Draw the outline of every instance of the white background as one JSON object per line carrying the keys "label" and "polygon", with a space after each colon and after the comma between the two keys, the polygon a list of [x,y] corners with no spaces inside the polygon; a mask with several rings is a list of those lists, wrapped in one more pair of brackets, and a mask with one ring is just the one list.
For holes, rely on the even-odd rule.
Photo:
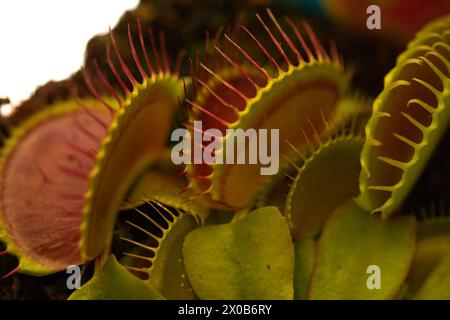
{"label": "white background", "polygon": [[[38,85],[44,84],[50,80],[63,80],[78,69],[82,65],[85,47],[89,39],[96,34],[107,32],[109,26],[113,27],[125,10],[134,8],[138,4],[138,0],[81,0],[77,1],[57,0],[0,0],[0,98],[9,97],[13,106],[28,98]],[[11,111],[11,106],[7,105],[0,110],[4,115]]]}

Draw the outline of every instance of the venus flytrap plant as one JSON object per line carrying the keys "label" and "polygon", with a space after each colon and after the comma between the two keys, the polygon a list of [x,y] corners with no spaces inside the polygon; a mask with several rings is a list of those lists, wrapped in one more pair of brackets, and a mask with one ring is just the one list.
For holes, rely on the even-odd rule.
{"label": "venus flytrap plant", "polygon": [[199,223],[203,223],[210,213],[208,207],[202,207],[199,203],[193,202],[187,202],[184,198],[180,196],[187,183],[186,177],[180,174],[180,168],[173,164],[169,155],[165,152],[156,162],[151,164],[141,176],[136,178],[135,182],[130,189],[121,207],[122,210],[136,207],[145,203],[151,199],[177,209],[190,212]]}
{"label": "venus flytrap plant", "polygon": [[[79,264],[81,260],[79,247],[81,214],[84,194],[87,190],[88,174],[93,167],[100,142],[105,133],[104,128],[92,118],[94,117],[106,123],[110,120],[108,113],[96,102],[92,100],[82,100],[90,105],[89,109],[84,110],[73,100],[49,106],[35,114],[13,129],[2,150],[0,164],[0,201],[1,205],[0,216],[1,225],[0,230],[1,240],[6,243],[6,251],[18,258],[19,264],[13,272],[21,272],[34,275],[44,275],[65,269],[68,265]],[[47,234],[52,236],[42,236]]]}
{"label": "venus flytrap plant", "polygon": [[358,191],[357,177],[360,171],[359,156],[364,140],[362,135],[351,132],[347,134],[338,135],[323,142],[309,155],[305,155],[297,151],[304,160],[300,167],[293,163],[298,171],[297,175],[293,178],[292,183],[286,202],[285,213],[294,239],[305,237],[314,237],[320,234],[323,225],[335,208],[343,202],[357,195]]}
{"label": "venus flytrap plant", "polygon": [[450,285],[450,278],[448,275],[448,271],[450,267],[450,254],[448,254],[442,258],[428,276],[423,285],[414,297],[414,299],[419,300],[449,300],[450,298],[449,290],[448,289]]}
{"label": "venus flytrap plant", "polygon": [[299,300],[306,300],[308,297],[308,292],[310,284],[311,276],[314,269],[315,259],[317,246],[317,242],[312,238],[303,237],[294,242],[295,263],[294,264],[294,299]]}
{"label": "venus flytrap plant", "polygon": [[[450,218],[447,216],[439,216],[428,212],[419,218],[417,237],[417,244],[411,269],[406,282],[407,290],[406,297],[411,298],[416,296],[423,286],[424,287],[428,277],[444,258],[450,254]],[[428,287],[426,290],[431,295],[434,291]],[[443,275],[441,279],[448,279],[448,276]],[[421,293],[424,295],[425,298],[425,293]]]}
{"label": "venus flytrap plant", "polygon": [[[422,128],[423,136],[427,134],[423,109],[428,110],[437,126],[429,125],[430,132],[436,130],[442,134],[446,127],[439,119],[446,109],[447,28],[445,18],[424,30],[430,30],[419,44],[407,50],[398,60],[401,67],[393,71],[386,81],[387,89],[375,102],[374,113],[367,126],[365,139],[359,132],[368,113],[351,103],[344,103],[343,75],[338,59],[329,59],[312,32],[308,29],[315,50],[314,54],[299,36],[302,49],[297,49],[269,11],[269,16],[294,56],[304,49],[309,60],[298,60],[299,66],[289,63],[290,58],[265,23],[261,23],[289,68],[286,72],[253,34],[247,32],[270,61],[277,76],[273,76],[232,40],[228,39],[248,60],[240,65],[219,47],[216,51],[232,66],[215,71],[204,65],[208,79],[193,77],[194,98],[187,98],[191,120],[204,120],[207,128],[217,127],[221,130],[231,127],[279,127],[288,131],[286,139],[292,165],[298,169],[285,204],[285,217],[274,207],[264,207],[251,211],[256,190],[261,190],[262,181],[252,182],[253,170],[243,166],[188,166],[185,171],[191,192],[203,199],[201,204],[214,209],[241,208],[228,223],[213,218],[205,227],[199,224],[176,228],[185,218],[194,223],[192,216],[184,214],[177,216],[172,211],[162,220],[148,219],[157,229],[135,224],[133,228],[156,241],[156,245],[148,248],[143,241],[125,240],[141,248],[122,259],[124,264],[137,259],[148,260],[157,267],[129,267],[134,271],[148,273],[150,278],[145,281],[169,298],[187,297],[205,299],[384,299],[405,298],[402,291],[406,283],[406,298],[446,297],[447,281],[439,282],[448,265],[444,241],[450,233],[446,221],[440,220],[435,224],[417,223],[414,215],[389,217],[398,208],[433,151],[431,146],[417,162],[402,165],[407,183],[400,184],[401,196],[394,194],[380,210],[388,220],[369,214],[373,204],[382,205],[382,197],[370,192],[382,189],[367,187],[367,179],[394,179],[391,167],[401,167],[398,162],[377,153],[380,146],[383,151],[404,154],[404,145],[391,143],[398,140],[409,147],[413,146],[412,140],[420,136],[413,128]],[[296,124],[297,136],[291,123],[277,122],[272,109],[280,98],[310,82],[314,83],[319,78],[328,84],[325,88],[341,88],[332,113],[305,111],[295,115],[304,121]],[[298,99],[277,109],[286,117],[292,116],[291,111],[315,100],[328,91],[319,85],[304,99]],[[178,200],[169,189],[160,194],[161,203],[172,201],[172,206],[187,212],[195,207],[193,203]],[[382,272],[379,289],[371,290],[368,286],[368,268],[372,265],[378,266]],[[149,170],[147,179],[143,175],[135,190],[152,193],[151,181],[155,173]],[[259,205],[282,204],[284,199],[266,193]],[[367,209],[360,208],[352,199],[358,192],[358,174],[362,192],[357,201]],[[283,179],[272,178],[273,185],[283,185]],[[406,92],[390,92],[403,86],[407,87]],[[375,142],[380,132],[384,134],[380,144]],[[433,94],[438,103],[432,108],[426,107],[432,104]],[[160,175],[155,181],[167,181]],[[358,161],[361,155],[361,175]],[[368,169],[372,170],[373,175],[367,176]],[[438,90],[440,80],[443,92]],[[258,86],[262,78],[266,83]],[[277,81],[285,85],[278,88]],[[313,195],[326,194],[326,198]],[[389,166],[382,166],[375,159]]]}
{"label": "venus flytrap plant", "polygon": [[[107,256],[112,239],[112,234],[118,210],[128,190],[138,175],[142,174],[146,167],[157,159],[163,152],[169,129],[173,120],[179,97],[183,94],[183,87],[179,79],[180,59],[174,69],[170,66],[164,44],[164,37],[160,41],[161,51],[157,50],[152,29],[148,29],[153,53],[153,62],[147,51],[141,26],[138,21],[138,37],[145,63],[138,57],[135,45],[136,40],[132,38],[130,25],[128,25],[128,36],[130,48],[141,77],[141,82],[137,80],[123,60],[112,33],[111,38],[120,66],[127,80],[122,77],[108,53],[108,64],[116,77],[121,89],[120,93],[113,89],[98,71],[104,85],[116,99],[118,107],[106,137],[103,141],[91,177],[83,211],[82,234],[80,244],[83,261],[89,261],[103,253]],[[87,76],[87,82],[93,94],[98,98],[98,90],[91,84]]]}
{"label": "venus flytrap plant", "polygon": [[[287,22],[292,30],[290,37],[269,9],[267,12],[273,26],[273,31],[259,15],[257,16],[268,39],[259,39],[245,27],[241,27],[249,38],[262,53],[267,61],[260,62],[243,47],[226,35],[226,40],[240,53],[246,64],[241,64],[227,52],[216,46],[217,53],[236,70],[222,75],[220,70],[216,71],[205,65],[201,65],[208,75],[207,79],[199,79],[194,76],[193,83],[203,90],[192,99],[186,99],[187,104],[196,111],[191,113],[191,129],[195,120],[202,120],[209,124],[203,128],[215,127],[223,133],[226,128],[241,129],[267,129],[276,128],[280,130],[280,153],[288,156],[293,152],[285,141],[289,142],[299,149],[308,148],[307,140],[314,142],[314,135],[325,136],[328,129],[323,125],[324,120],[332,126],[340,121],[336,115],[342,115],[337,109],[340,99],[344,96],[349,79],[349,74],[345,72],[340,59],[333,46],[330,54],[325,50],[308,24],[302,24],[308,35],[307,40],[302,36],[298,28],[287,18]],[[230,210],[243,208],[253,204],[257,192],[267,178],[259,174],[261,165],[240,165],[214,164],[212,165],[188,165],[186,169],[190,189],[212,206]],[[273,49],[262,46],[263,40],[267,40],[272,43]],[[283,61],[277,62],[274,57],[275,54],[281,54]],[[225,136],[222,140],[222,145],[226,145],[231,136]],[[238,152],[247,153],[248,146]],[[280,159],[280,166],[284,164],[286,160]]]}
{"label": "venus flytrap plant", "polygon": [[[96,100],[83,100],[77,99],[77,103],[62,103],[61,107],[41,111],[15,130],[7,146],[2,151],[2,238],[7,244],[7,251],[19,257],[19,266],[13,272],[19,271],[34,274],[48,274],[65,268],[69,265],[92,260],[104,250],[109,250],[116,214],[132,182],[144,169],[157,160],[163,151],[169,128],[172,122],[178,99],[182,92],[182,86],[178,78],[181,58],[173,69],[169,64],[162,36],[160,53],[157,49],[151,28],[149,32],[154,57],[152,62],[148,54],[141,26],[138,22],[138,38],[145,61],[145,65],[140,61],[128,24],[128,38],[133,57],[141,76],[141,82],[133,75],[122,59],[113,34],[111,39],[121,70],[116,67],[109,51],[107,61],[121,89],[116,91],[96,63],[97,77],[104,88],[100,90],[95,85],[87,71],[83,70],[86,85]],[[19,169],[31,162],[38,160],[26,172]],[[28,174],[16,182],[12,175]],[[34,196],[37,191],[45,192],[45,197],[41,198]],[[42,237],[42,232],[48,232],[52,237]],[[105,90],[112,98],[106,98],[103,94]],[[127,81],[122,78],[121,71],[126,75]],[[124,164],[128,169],[122,171]],[[19,221],[24,221],[22,228]],[[51,144],[46,141],[51,138]],[[79,230],[81,221],[81,235]]]}
{"label": "venus flytrap plant", "polygon": [[385,77],[385,89],[375,101],[373,113],[366,128],[366,141],[361,156],[362,169],[360,179],[360,195],[357,202],[364,208],[372,212],[381,212],[384,218],[390,216],[400,207],[422,172],[447,129],[450,118],[450,38],[450,21],[449,17],[444,17],[419,33],[409,46],[406,52],[399,56],[396,67]]}
{"label": "venus flytrap plant", "polygon": [[111,255],[101,269],[97,269],[92,279],[87,282],[81,289],[74,292],[69,298],[69,300],[161,300],[165,298],[155,289],[131,275],[125,268],[118,263],[115,257]]}
{"label": "venus flytrap plant", "polygon": [[[363,140],[363,136],[362,132],[365,125],[370,114],[370,99],[355,93],[347,96],[340,101],[337,109],[341,114],[336,117],[340,119],[349,119],[339,126],[331,127],[328,123],[324,123],[323,126],[328,126],[327,131],[327,136],[322,137],[319,144],[314,146],[310,142],[308,147],[301,152],[296,147],[292,146],[294,152],[292,156],[282,168],[280,168],[280,172],[261,187],[258,193],[256,201],[256,207],[263,207],[269,205],[273,205],[278,206],[281,212],[286,214],[286,207],[290,208],[290,201],[296,197],[292,196],[288,202],[289,194],[294,192],[293,185],[297,179],[296,177],[305,165],[305,162],[310,163],[314,161],[312,158],[319,153],[321,149],[338,140]],[[302,188],[307,189],[311,187],[310,184],[317,180],[317,185],[323,186],[322,181],[325,180],[330,181],[332,176],[319,172],[315,171],[311,174],[312,180],[300,184]],[[335,152],[328,152],[329,156],[324,160],[318,160],[319,164],[314,166],[321,169],[324,162],[333,163],[336,161],[331,159],[335,156]],[[312,201],[314,210],[324,202]],[[360,173],[358,170],[359,164],[350,170]],[[326,192],[321,191],[314,193],[320,196]],[[351,177],[345,177],[344,181],[351,181]],[[359,156],[359,152],[355,151],[354,154]],[[294,200],[301,203],[305,198],[301,200]],[[334,190],[329,194],[333,195]],[[309,195],[314,194],[312,191]],[[351,155],[346,155],[351,158]]]}
{"label": "venus flytrap plant", "polygon": [[165,297],[169,299],[196,299],[195,294],[186,275],[182,252],[182,245],[188,233],[200,225],[199,221],[191,212],[164,205],[157,201],[147,199],[147,205],[135,208],[131,215],[127,215],[125,224],[131,228],[127,234],[120,230],[120,239],[124,245],[125,251],[121,252],[122,258],[119,262],[137,276],[156,289]]}
{"label": "venus flytrap plant", "polygon": [[[311,279],[308,298],[313,299],[395,299],[408,273],[415,249],[416,239],[416,222],[414,216],[404,217],[399,217],[395,219],[383,220],[376,216],[368,214],[351,200],[337,209],[327,221],[318,243],[315,264]],[[381,286],[378,290],[369,290],[367,283],[368,276],[366,271],[369,265],[378,265],[382,273]]]}
{"label": "venus flytrap plant", "polygon": [[[332,119],[319,112],[320,119],[312,125],[308,121],[298,126],[299,131],[311,129],[310,135],[301,133],[306,146],[287,140],[292,156],[290,161],[298,170],[285,205],[285,219],[275,207],[266,207],[250,212],[252,201],[240,200],[253,198],[253,191],[237,198],[217,191],[225,192],[233,186],[215,178],[222,168],[191,166],[185,170],[191,188],[206,200],[206,204],[213,208],[243,207],[230,222],[203,226],[195,225],[179,233],[173,227],[176,223],[168,222],[161,236],[157,236],[157,245],[153,256],[133,253],[129,256],[139,259],[150,259],[154,262],[167,255],[171,265],[184,268],[172,273],[173,279],[160,282],[161,277],[168,269],[162,268],[155,272],[152,280],[151,268],[135,270],[150,273],[148,282],[162,290],[168,283],[172,293],[180,291],[180,273],[184,270],[194,298],[207,299],[267,299],[272,298],[295,299],[387,299],[400,298],[403,285],[409,282],[411,290],[409,297],[424,298],[443,295],[439,290],[446,287],[445,282],[436,287],[436,283],[446,266],[445,250],[440,253],[438,243],[448,235],[446,224],[437,223],[443,234],[422,232],[424,224],[420,223],[418,245],[416,250],[416,221],[413,215],[383,220],[360,207],[351,199],[358,194],[359,157],[365,140],[358,132],[364,122],[365,111],[351,111],[349,117],[335,116],[339,118],[353,119],[351,127],[331,125]],[[249,78],[260,65],[254,64],[255,70],[247,65],[232,72],[211,72],[212,80],[193,79],[204,90],[192,100],[188,98],[187,102],[192,108],[191,119],[209,120],[207,128],[217,125],[224,130],[232,121],[232,113],[224,112],[219,106],[231,105],[231,100],[245,108],[245,98],[238,103],[239,95],[251,91],[253,78]],[[430,50],[445,49],[445,45],[432,46],[428,42],[428,47],[409,51],[414,56],[412,72],[430,64]],[[376,264],[382,271],[381,286],[377,291],[367,288],[367,267]],[[371,128],[378,125],[379,113],[375,113],[367,126],[365,148],[374,147]],[[411,111],[411,106],[403,111],[397,101],[393,101],[389,107],[392,113]],[[268,101],[281,94],[274,85],[267,90]],[[398,59],[409,69],[410,57],[402,56]],[[172,252],[163,248],[166,241],[176,245]],[[235,67],[237,66],[229,56],[219,49],[219,53]],[[263,114],[255,111],[244,114],[242,118]],[[276,198],[265,197],[265,204],[272,204]],[[432,269],[428,263],[433,256],[436,262]],[[262,105],[261,110],[271,107],[266,100]],[[383,176],[389,176],[389,171],[375,171]],[[229,101],[219,95],[226,90]],[[290,108],[283,110],[283,116],[289,116]],[[423,90],[416,88],[415,94],[425,94]],[[306,79],[314,78],[313,74],[305,73]],[[171,234],[173,242],[166,240],[165,236]],[[155,233],[148,230],[147,236],[155,237]],[[240,182],[245,175],[240,167]],[[145,233],[146,229],[136,225],[137,229]],[[338,115],[345,108],[336,107]],[[367,151],[362,153],[362,160],[367,158]],[[327,197],[313,197],[320,192]],[[363,160],[362,180],[366,164]],[[259,90],[255,86],[253,95]],[[402,137],[401,142],[410,141]],[[276,185],[284,183],[278,179]],[[149,187],[138,187],[138,191]],[[414,111],[414,117],[421,114]],[[364,199],[364,192],[358,200]],[[322,128],[323,134],[316,129]],[[324,53],[317,47],[318,53]]]}
{"label": "venus flytrap plant", "polygon": [[[151,29],[148,43],[139,22],[135,39],[128,25],[128,44],[139,74],[133,74],[123,59],[113,34],[111,38],[117,65],[108,51],[107,62],[117,83],[113,86],[96,63],[97,82],[84,70],[86,84],[96,101],[85,99],[42,110],[14,130],[0,156],[0,234],[9,252],[20,258],[17,271],[41,275],[61,270],[67,266],[95,260],[95,275],[69,299],[341,299],[446,298],[449,284],[447,275],[450,230],[446,211],[437,219],[419,219],[407,212],[395,217],[439,143],[448,125],[450,58],[450,20],[446,16],[424,28],[399,58],[397,67],[386,77],[385,89],[377,99],[364,136],[362,130],[369,115],[367,101],[348,95],[349,77],[334,47],[326,51],[308,24],[302,24],[307,37],[287,18],[288,32],[268,9],[270,25],[257,15],[264,37],[257,37],[245,27],[241,28],[250,40],[245,47],[225,34],[225,43],[213,41],[216,56],[207,58],[203,64],[192,63],[191,84],[181,79],[179,63],[172,69],[166,50],[164,37],[159,38],[159,50]],[[188,110],[185,127],[195,133],[194,121],[203,121],[202,133],[209,129],[280,129],[281,172],[276,176],[260,176],[261,165],[225,164],[189,164],[181,170],[171,162],[167,145],[171,123]],[[381,278],[378,289],[368,288],[369,266],[379,267]],[[27,176],[16,181],[12,177],[22,169]],[[29,224],[44,218],[44,224]],[[50,135],[55,143],[45,143]],[[34,195],[42,190],[42,200]],[[224,135],[222,144],[231,138]],[[66,197],[56,198],[62,191]],[[248,153],[248,146],[239,152]],[[201,141],[202,150],[208,146]]]}
{"label": "venus flytrap plant", "polygon": [[193,288],[200,299],[293,299],[293,279],[294,257],[293,245],[285,219],[275,207],[264,207],[234,219],[230,223],[218,225],[201,227],[188,234],[183,246],[183,254],[186,271]]}

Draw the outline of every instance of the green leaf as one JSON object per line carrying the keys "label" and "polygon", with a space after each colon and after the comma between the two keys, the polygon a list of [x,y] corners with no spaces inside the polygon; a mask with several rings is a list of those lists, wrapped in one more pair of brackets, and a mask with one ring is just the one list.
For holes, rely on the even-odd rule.
{"label": "green leaf", "polygon": [[[414,252],[416,240],[416,224],[414,216],[406,216],[385,220],[375,215],[371,215],[351,201],[338,209],[327,222],[318,244],[318,250],[309,293],[309,298],[314,299],[391,299],[396,297],[407,275]],[[370,272],[368,267],[374,265],[380,267],[381,285],[379,289],[368,289],[368,283],[375,274]]]}
{"label": "green leaf", "polygon": [[417,241],[417,246],[411,268],[407,280],[408,297],[414,296],[417,292],[424,284],[428,276],[436,267],[442,259],[450,253],[450,218],[446,217],[440,217],[438,218],[425,219],[418,224]]}
{"label": "green leaf", "polygon": [[415,296],[414,298],[420,300],[450,300],[450,254],[443,258],[440,262],[436,267],[431,273],[427,279],[422,287]]}
{"label": "green leaf", "polygon": [[294,243],[295,251],[295,257],[294,280],[294,298],[297,300],[306,300],[307,298],[311,275],[313,271],[316,248],[316,242],[311,238],[302,238],[298,240]]}
{"label": "green leaf", "polygon": [[190,215],[183,213],[178,217],[174,218],[174,222],[170,224],[170,227],[164,233],[164,237],[159,240],[160,245],[155,251],[155,255],[152,261],[152,266],[149,272],[149,276],[148,283],[164,295],[167,299],[174,300],[188,300],[197,299],[185,274],[185,268],[182,259],[182,246],[187,234],[198,226],[196,220]]}
{"label": "green leaf", "polygon": [[92,279],[85,284],[78,290],[73,293],[69,298],[69,300],[158,300],[165,299],[156,290],[146,283],[140,280],[127,271],[126,268],[119,264],[114,256],[112,254],[108,259],[103,268],[97,271]]}
{"label": "green leaf", "polygon": [[293,279],[294,251],[287,224],[276,207],[265,207],[254,211],[227,224],[203,227],[195,230],[188,235],[185,241],[183,251],[186,272],[194,290],[201,299],[293,299]]}
{"label": "green leaf", "polygon": [[334,139],[330,139],[318,147],[298,170],[289,192],[286,203],[285,214],[294,239],[301,237],[314,237],[321,233],[324,224],[332,212],[345,201],[358,195],[358,178],[361,168],[359,162],[359,158],[364,139],[360,136],[344,135]]}

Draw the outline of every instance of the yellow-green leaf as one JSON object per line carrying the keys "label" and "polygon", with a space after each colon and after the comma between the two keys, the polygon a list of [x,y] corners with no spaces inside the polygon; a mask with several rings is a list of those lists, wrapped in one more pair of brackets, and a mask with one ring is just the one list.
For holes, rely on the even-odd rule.
{"label": "yellow-green leaf", "polygon": [[277,208],[265,206],[227,224],[203,227],[195,230],[188,235],[185,241],[183,251],[186,272],[194,290],[201,299],[293,299],[293,278],[294,252],[292,242],[287,224]]}
{"label": "yellow-green leaf", "polygon": [[446,218],[435,218],[433,219],[427,219],[418,224],[417,241],[417,246],[409,275],[407,281],[408,297],[414,296],[417,292],[424,284],[429,275],[439,264],[442,259],[450,253],[450,219]]}
{"label": "yellow-green leaf", "polygon": [[94,274],[93,278],[70,296],[68,300],[158,300],[165,299],[156,290],[145,282],[137,278],[127,271],[126,268],[119,264],[114,256],[111,255],[103,267]]}
{"label": "yellow-green leaf", "polygon": [[443,258],[440,262],[436,267],[431,273],[427,279],[422,287],[415,296],[415,299],[424,300],[450,300],[450,254]]}
{"label": "yellow-green leaf", "polygon": [[359,157],[364,140],[361,136],[345,135],[337,138],[329,140],[319,146],[298,170],[291,187],[286,202],[285,213],[294,239],[301,237],[314,237],[319,234],[331,213],[343,202],[358,195],[358,176],[361,170]]}
{"label": "yellow-green leaf", "polygon": [[[325,226],[318,244],[318,250],[308,298],[315,299],[394,299],[406,277],[413,257],[416,240],[416,224],[414,216],[406,216],[384,220],[379,216],[370,214],[351,201],[341,207],[330,217]],[[374,277],[380,276],[380,288],[372,286]],[[379,274],[373,270],[379,268]]]}
{"label": "yellow-green leaf", "polygon": [[295,256],[294,279],[294,298],[297,300],[306,300],[307,298],[310,281],[314,265],[315,254],[316,250],[316,243],[314,239],[310,238],[302,238],[298,240],[294,243],[295,251]]}

